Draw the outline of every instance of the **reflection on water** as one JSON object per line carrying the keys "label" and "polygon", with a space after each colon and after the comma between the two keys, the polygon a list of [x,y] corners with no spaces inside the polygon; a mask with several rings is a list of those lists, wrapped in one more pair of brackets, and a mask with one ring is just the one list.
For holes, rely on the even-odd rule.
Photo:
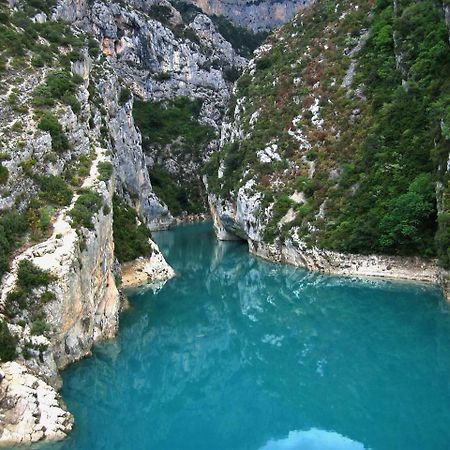
{"label": "reflection on water", "polygon": [[307,431],[291,431],[286,438],[278,440],[271,440],[259,450],[344,450],[364,450],[364,446],[360,443],[356,442],[337,433],[313,428]]}
{"label": "reflection on water", "polygon": [[93,357],[73,366],[65,373],[63,395],[75,415],[77,427],[72,437],[60,446],[69,449],[150,449],[163,450],[350,449],[447,449],[450,439],[450,322],[447,308],[436,290],[417,285],[322,276],[291,267],[274,265],[249,256],[244,243],[216,243],[210,226],[203,224],[155,234],[161,249],[178,274],[159,292],[136,290],[131,299],[131,308],[123,316],[118,339],[98,346]]}

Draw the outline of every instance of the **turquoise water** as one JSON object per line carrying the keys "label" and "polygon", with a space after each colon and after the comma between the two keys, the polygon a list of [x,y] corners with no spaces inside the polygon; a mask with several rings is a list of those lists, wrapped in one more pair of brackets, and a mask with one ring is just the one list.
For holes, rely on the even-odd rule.
{"label": "turquoise water", "polygon": [[209,224],[182,227],[155,235],[161,249],[179,275],[158,292],[135,292],[131,297],[131,308],[123,314],[118,339],[96,346],[93,357],[74,365],[64,373],[63,395],[76,420],[76,427],[70,438],[54,448],[85,450],[101,449],[210,450],[357,450],[450,449],[450,310],[436,289],[416,285],[375,281],[360,281],[314,274],[295,268],[274,265],[251,257],[243,243],[217,243]]}

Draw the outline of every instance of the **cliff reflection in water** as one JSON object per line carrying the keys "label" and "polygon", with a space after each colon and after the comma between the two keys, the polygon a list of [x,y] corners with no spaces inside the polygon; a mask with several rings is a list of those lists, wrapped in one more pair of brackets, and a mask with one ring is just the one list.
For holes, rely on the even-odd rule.
{"label": "cliff reflection in water", "polygon": [[156,241],[179,275],[156,294],[151,291],[138,291],[131,297],[131,308],[123,315],[119,338],[98,347],[93,357],[71,368],[65,375],[64,395],[76,418],[77,428],[72,438],[63,444],[62,448],[179,449],[257,449],[269,444],[277,448],[284,444],[288,435],[302,443],[302,449],[317,448],[307,444],[312,432],[290,432],[294,430],[319,430],[313,434],[325,439],[340,437],[340,443],[353,442],[362,448],[387,449],[444,448],[443,443],[450,441],[449,421],[450,323],[446,308],[436,290],[417,285],[324,276],[289,267],[273,265],[249,256],[244,243],[217,243],[208,224],[182,227],[172,232],[155,233]]}

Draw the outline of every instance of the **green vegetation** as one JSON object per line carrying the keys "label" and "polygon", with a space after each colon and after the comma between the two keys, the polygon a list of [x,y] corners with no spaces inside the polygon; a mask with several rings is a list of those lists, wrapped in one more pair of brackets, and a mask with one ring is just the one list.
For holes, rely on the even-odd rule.
{"label": "green vegetation", "polygon": [[[0,12],[2,19],[0,23],[0,56],[16,58],[16,65],[25,66],[28,59],[33,67],[41,67],[45,65],[50,66],[57,63],[67,69],[70,69],[70,62],[79,59],[79,52],[83,45],[85,40],[84,36],[75,36],[68,25],[60,22],[48,21],[41,23],[35,23],[31,19],[37,12],[42,11],[48,13],[49,9],[48,5],[54,2],[43,2],[39,5],[30,3],[37,3],[28,1],[23,6],[22,10],[11,13],[11,10],[3,5],[0,5]],[[68,52],[60,52],[59,46],[67,48]],[[2,71],[7,70],[3,66]]]}
{"label": "green vegetation", "polygon": [[3,185],[7,183],[9,176],[9,172],[7,168],[0,163],[0,185]]}
{"label": "green vegetation", "polygon": [[[203,102],[199,99],[191,100],[184,97],[180,97],[171,102],[163,103],[153,103],[134,100],[133,117],[143,136],[143,148],[154,156],[166,158],[168,153],[181,164],[185,163],[203,165],[202,156],[207,146],[215,135],[213,128],[199,123],[200,112]],[[184,211],[191,213],[198,213],[204,209],[203,190],[199,174],[192,176],[185,173],[182,166],[176,175],[169,174],[161,164],[156,164],[149,173],[156,192],[167,204],[172,214],[177,215]]]}
{"label": "green vegetation", "polygon": [[155,165],[149,171],[150,177],[154,191],[158,197],[164,201],[173,215],[175,216],[179,215],[184,211],[194,214],[202,212],[204,209],[202,195],[202,188],[200,179],[192,179],[189,184],[181,182],[172,175],[163,167],[159,165]]}
{"label": "green vegetation", "polygon": [[79,229],[83,227],[91,229],[95,226],[92,221],[93,216],[100,211],[103,205],[103,199],[100,194],[88,189],[81,192],[72,209],[70,210],[69,214],[72,219],[72,224],[74,228]]}
{"label": "green vegetation", "polygon": [[66,183],[61,177],[51,175],[49,176],[41,176],[37,178],[37,182],[41,190],[40,197],[44,200],[52,204],[60,206],[65,206],[69,205],[72,199],[73,194],[71,190]]}
{"label": "green vegetation", "polygon": [[201,145],[209,141],[212,137],[213,133],[210,127],[200,124],[198,120],[202,104],[200,99],[191,100],[185,97],[179,97],[172,102],[164,103],[145,102],[138,100],[134,101],[133,116],[144,137],[144,148],[148,149],[150,145],[154,144],[162,146],[172,142],[179,138],[183,141],[180,146],[180,151],[188,152],[198,156],[200,152]]}
{"label": "green vegetation", "polygon": [[18,267],[17,276],[17,285],[23,292],[28,293],[32,290],[38,287],[43,286],[48,286],[53,280],[54,282],[54,277],[47,272],[40,269],[31,262],[27,260],[21,260]]}
{"label": "green vegetation", "polygon": [[122,106],[132,98],[132,96],[131,91],[127,88],[125,87],[121,89],[119,96],[119,104]]}
{"label": "green vegetation", "polygon": [[162,4],[152,4],[150,7],[150,13],[151,17],[160,22],[166,25],[170,23],[169,22],[172,17],[172,13],[171,9],[167,6]]}
{"label": "green vegetation", "polygon": [[59,70],[51,72],[47,75],[45,84],[40,85],[33,91],[33,104],[36,106],[54,106],[56,100],[62,101],[64,103],[69,105],[75,113],[79,112],[81,108],[80,104],[75,96],[78,86],[83,83],[82,77],[73,74],[67,70]]}
{"label": "green vegetation", "polygon": [[0,319],[0,362],[5,362],[14,360],[16,357],[16,340],[11,334],[9,330],[8,326],[6,322]]}
{"label": "green vegetation", "polygon": [[44,112],[38,124],[38,128],[42,130],[50,133],[52,140],[52,149],[56,152],[62,152],[69,148],[69,143],[60,123],[59,124],[58,118],[49,112]]}
{"label": "green vegetation", "polygon": [[98,163],[99,180],[104,181],[109,181],[112,175],[113,171],[113,165],[109,162],[103,161]]}
{"label": "green vegetation", "polygon": [[12,252],[20,246],[23,236],[28,228],[26,217],[18,212],[13,210],[14,211],[3,211],[0,217],[0,277],[9,269],[9,258]]}
{"label": "green vegetation", "polygon": [[36,319],[32,324],[31,329],[30,331],[31,335],[43,335],[50,331],[50,328],[46,321],[42,319]]}
{"label": "green vegetation", "polygon": [[[299,227],[300,236],[309,244],[345,252],[437,256],[444,265],[450,265],[450,197],[449,176],[446,172],[450,134],[450,52],[447,29],[440,0],[404,0],[395,11],[390,1],[358,2],[358,10],[347,1],[335,3],[323,0],[281,29],[280,36],[268,38],[273,48],[257,60],[254,77],[246,71],[237,82],[237,97],[245,97],[241,126],[249,137],[238,143],[229,143],[206,166],[211,189],[223,196],[235,196],[238,188],[251,178],[257,181],[255,189],[263,193],[265,207],[274,202],[274,211],[266,220],[266,240],[288,237],[291,227]],[[293,205],[297,218],[289,225],[280,226],[277,210],[280,200],[301,191],[308,202],[303,205]],[[357,63],[352,85],[346,87],[343,82],[350,64],[349,52],[356,46],[367,29],[371,31],[361,51],[353,56]],[[272,142],[277,144],[282,162],[260,163],[256,153]],[[216,174],[221,160],[225,164],[225,177],[219,181]],[[323,124],[318,126],[312,106],[317,102]],[[257,110],[259,119],[251,125],[249,120]],[[297,140],[291,135],[301,131],[301,139]],[[310,163],[314,163],[314,174],[310,173]],[[236,98],[231,98],[231,105],[236,106]],[[440,186],[436,194],[436,181]]]}
{"label": "green vegetation", "polygon": [[[447,31],[440,7],[436,2],[430,0],[419,2],[404,2],[396,17],[390,2],[378,1],[371,33],[360,58],[360,64],[356,82],[365,84],[370,107],[370,126],[353,161],[354,169],[345,173],[341,185],[358,184],[359,188],[352,198],[343,198],[336,216],[336,225],[329,225],[323,241],[333,243],[334,247],[348,251],[430,255],[446,252],[435,247],[434,236],[437,225],[435,186],[437,165],[442,164],[448,154],[448,141],[442,134],[440,126],[442,114],[435,102],[450,104],[450,84],[447,74],[450,70],[450,55]],[[401,76],[395,64],[395,54],[403,54],[400,71],[408,78],[407,87],[401,87]],[[395,33],[399,48],[394,47],[393,37]],[[450,241],[439,243],[448,248]]]}
{"label": "green vegetation", "polygon": [[152,249],[149,243],[151,236],[150,232],[146,226],[140,222],[135,210],[124,203],[116,196],[114,196],[113,203],[113,231],[115,250],[115,255],[120,263],[131,261],[141,256],[148,257],[152,254]]}
{"label": "green vegetation", "polygon": [[41,300],[42,296],[36,295],[35,290],[39,288],[47,288],[56,278],[49,273],[40,269],[31,262],[27,260],[20,261],[17,273],[17,279],[16,288],[8,293],[5,304],[4,314],[11,319],[26,317],[34,324],[37,320],[39,324],[45,321],[45,315],[43,309],[43,303]]}

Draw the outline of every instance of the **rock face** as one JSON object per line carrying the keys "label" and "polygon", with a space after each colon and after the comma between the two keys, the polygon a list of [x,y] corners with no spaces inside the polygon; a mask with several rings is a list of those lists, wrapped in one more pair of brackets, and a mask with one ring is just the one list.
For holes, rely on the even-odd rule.
{"label": "rock face", "polygon": [[[96,1],[88,3],[59,0],[54,17],[74,24],[97,38],[108,64],[102,68],[103,74],[99,87],[107,108],[117,103],[117,96],[125,86],[143,101],[152,102],[166,102],[181,97],[200,100],[202,104],[199,123],[210,126],[218,136],[223,115],[229,98],[232,83],[227,80],[226,73],[240,70],[247,63],[218,32],[209,18],[201,13],[185,23],[178,11],[168,2],[164,0],[145,2],[131,1],[126,4]],[[130,205],[136,208],[151,230],[167,228],[172,222],[172,218],[165,205],[154,195],[147,169],[151,170],[156,165],[164,167],[175,181],[188,183],[194,178],[197,186],[202,186],[199,174],[201,165],[206,156],[218,147],[218,141],[214,139],[196,151],[197,157],[168,146],[162,150],[153,142],[147,142],[143,153],[141,133],[134,126],[132,115],[133,101],[129,100],[119,111],[111,113],[111,120],[108,124],[115,146],[115,163],[118,181],[117,189]],[[179,144],[175,135],[175,144]]]}
{"label": "rock face", "polygon": [[15,362],[0,364],[0,374],[3,378],[0,384],[0,429],[1,445],[29,444],[44,439],[52,441],[63,439],[73,426],[73,417],[60,405],[61,399],[56,390],[31,373],[26,367]]}
{"label": "rock face", "polygon": [[219,199],[210,193],[209,200],[216,233],[219,240],[233,240],[240,239],[247,240],[250,253],[262,258],[279,263],[288,264],[314,271],[336,275],[370,277],[417,281],[427,283],[444,285],[444,291],[448,297],[445,281],[447,274],[436,263],[427,261],[420,258],[411,258],[377,255],[363,255],[340,253],[309,246],[295,234],[292,239],[272,244],[265,243],[261,236],[258,195],[254,197],[249,197],[244,194],[241,187],[236,203]]}
{"label": "rock face", "polygon": [[[38,177],[47,176],[71,179],[78,190],[70,204],[57,210],[49,236],[39,238],[37,243],[29,243],[17,252],[8,273],[3,277],[0,294],[0,320],[7,320],[10,332],[17,340],[17,361],[3,366],[5,377],[1,384],[0,425],[0,445],[21,442],[33,442],[43,439],[62,439],[72,426],[72,420],[56,391],[60,386],[59,369],[89,354],[94,342],[114,336],[123,304],[116,283],[118,272],[114,255],[112,198],[115,193],[136,210],[140,219],[151,230],[165,229],[174,222],[167,207],[154,193],[148,170],[154,162],[152,155],[143,153],[141,133],[134,124],[133,105],[135,95],[146,101],[172,100],[180,96],[202,99],[200,120],[218,133],[232,85],[225,77],[226,70],[239,70],[247,63],[217,31],[209,18],[201,13],[186,24],[177,10],[166,0],[113,2],[74,0],[59,0],[51,14],[37,13],[34,19],[41,24],[49,20],[61,20],[72,26],[72,42],[81,32],[86,33],[78,55],[70,59],[70,72],[82,79],[70,105],[57,100],[58,110],[52,110],[67,140],[64,151],[54,152],[54,136],[38,127],[32,108],[36,87],[45,84],[50,68],[38,65],[31,70],[19,66],[13,77],[4,81],[12,87],[0,95],[2,140],[7,143],[1,164],[7,169],[8,177],[0,183],[0,208],[25,210],[33,198],[41,195]],[[41,307],[48,330],[42,333],[34,330],[30,313],[22,310],[20,317],[8,317],[8,295],[17,288],[19,265],[25,259],[38,268],[48,272],[55,278],[46,291],[50,300]],[[162,283],[175,274],[153,242],[153,253],[150,259],[141,258],[123,267],[124,287],[156,281]],[[102,204],[98,208],[88,207],[90,226],[76,225],[70,213],[87,190]],[[169,155],[170,166],[190,177],[199,175],[199,164],[190,164],[188,172],[184,163]],[[213,141],[204,151],[210,153],[218,144]],[[14,133],[8,129],[16,120],[19,125]],[[60,53],[71,51],[69,43]]]}
{"label": "rock face", "polygon": [[[2,140],[2,166],[7,168],[8,177],[0,185],[0,209],[14,208],[21,214],[33,199],[42,199],[39,183],[40,177],[57,177],[63,185],[67,179],[73,181],[73,199],[64,207],[52,203],[50,210],[55,216],[48,225],[49,235],[38,236],[37,243],[29,240],[16,253],[0,286],[0,320],[5,320],[11,333],[17,340],[17,361],[0,365],[4,378],[0,385],[0,445],[62,439],[72,428],[73,421],[57,392],[61,384],[59,370],[89,354],[94,343],[115,336],[123,301],[116,285],[117,271],[114,253],[112,197],[116,193],[134,207],[150,229],[167,228],[173,220],[167,208],[153,192],[141,145],[141,135],[134,125],[132,113],[132,97],[120,102],[121,82],[114,66],[115,56],[105,61],[93,61],[83,46],[78,59],[72,61],[65,77],[71,77],[70,72],[82,78],[72,100],[73,108],[61,102],[51,111],[67,141],[63,150],[54,151],[54,135],[39,128],[32,109],[34,90],[45,82],[49,71],[46,67],[32,69],[19,67],[12,78],[4,77],[9,89],[1,94],[0,136]],[[8,295],[17,289],[20,261],[28,261],[41,270],[48,271],[53,278],[46,292],[48,300],[42,304],[42,315],[45,319],[45,332],[34,329],[32,315],[26,308],[14,317],[8,313]],[[146,265],[146,282],[168,278],[173,272],[160,253]],[[88,5],[83,2],[68,2],[61,11],[67,20],[81,20],[80,24],[89,28],[92,24],[83,15]],[[89,203],[83,210],[89,223],[76,224],[71,214],[80,198],[87,192],[96,199],[97,207]],[[41,296],[44,292],[38,287],[33,295]],[[12,134],[10,128],[13,123],[20,124]]]}
{"label": "rock face", "polygon": [[212,15],[223,15],[229,19],[237,25],[248,28],[256,32],[269,30],[279,26],[290,20],[300,9],[306,7],[315,0],[294,0],[290,1],[282,0],[264,0],[260,1],[254,0],[189,0],[194,4],[203,10],[206,14]]}

